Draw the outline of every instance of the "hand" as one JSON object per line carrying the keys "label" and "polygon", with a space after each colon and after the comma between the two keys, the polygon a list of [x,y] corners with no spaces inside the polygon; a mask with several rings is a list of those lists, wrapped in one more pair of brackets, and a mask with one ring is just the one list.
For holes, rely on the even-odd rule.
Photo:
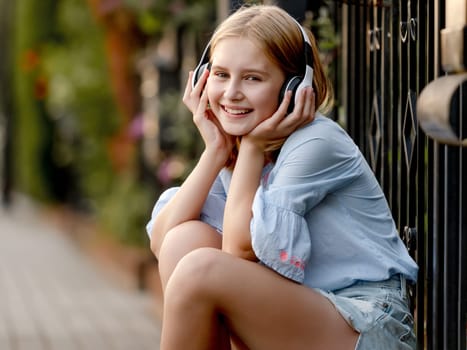
{"label": "hand", "polygon": [[254,142],[258,146],[265,150],[270,146],[286,138],[296,130],[301,127],[313,121],[315,117],[315,96],[312,87],[306,87],[300,94],[296,105],[291,113],[287,116],[287,109],[291,99],[291,91],[287,92],[277,111],[270,117],[266,119],[255,127],[249,134],[243,137],[242,141],[247,140]]}
{"label": "hand", "polygon": [[209,70],[205,70],[193,89],[191,83],[193,75],[192,71],[190,72],[183,97],[183,102],[193,114],[193,122],[197,127],[202,137],[208,151],[212,150],[217,157],[227,160],[228,157],[233,147],[235,139],[234,137],[225,133],[217,119],[212,112],[209,107],[207,92],[207,87],[209,74]]}
{"label": "hand", "polygon": [[190,70],[189,74],[184,93],[182,100],[183,102],[193,114],[195,113],[199,103],[202,92],[205,88],[206,83],[209,76],[209,71],[205,70],[196,84],[194,88],[192,88],[192,81],[194,72]]}

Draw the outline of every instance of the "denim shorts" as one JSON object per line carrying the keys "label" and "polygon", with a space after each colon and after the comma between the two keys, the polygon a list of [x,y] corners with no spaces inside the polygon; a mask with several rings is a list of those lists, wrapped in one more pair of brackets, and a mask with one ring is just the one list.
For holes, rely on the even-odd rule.
{"label": "denim shorts", "polygon": [[328,298],[353,329],[360,333],[355,350],[372,350],[379,349],[383,350],[416,349],[416,340],[414,329],[413,317],[408,306],[408,299],[405,278],[400,275],[396,275],[387,280],[376,282],[359,281],[349,287],[330,292],[318,290],[322,295]]}

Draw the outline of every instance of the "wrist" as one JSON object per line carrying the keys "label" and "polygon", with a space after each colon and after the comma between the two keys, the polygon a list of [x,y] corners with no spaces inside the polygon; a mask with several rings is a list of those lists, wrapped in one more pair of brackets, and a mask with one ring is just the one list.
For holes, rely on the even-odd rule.
{"label": "wrist", "polygon": [[211,148],[205,148],[201,155],[200,160],[204,160],[212,166],[212,168],[217,169],[220,171],[224,166],[226,162],[229,155],[228,153],[224,152]]}
{"label": "wrist", "polygon": [[240,145],[239,153],[239,157],[243,155],[247,158],[251,159],[252,160],[263,160],[265,155],[265,150],[261,144],[257,142],[256,141],[255,139],[247,137],[243,137],[241,142]]}

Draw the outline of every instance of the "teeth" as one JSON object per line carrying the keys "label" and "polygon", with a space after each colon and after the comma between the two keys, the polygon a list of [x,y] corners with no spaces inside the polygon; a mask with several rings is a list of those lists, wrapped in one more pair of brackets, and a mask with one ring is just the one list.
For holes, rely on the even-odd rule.
{"label": "teeth", "polygon": [[231,114],[235,114],[236,115],[248,113],[250,111],[247,109],[232,109],[225,107],[224,106],[225,111]]}

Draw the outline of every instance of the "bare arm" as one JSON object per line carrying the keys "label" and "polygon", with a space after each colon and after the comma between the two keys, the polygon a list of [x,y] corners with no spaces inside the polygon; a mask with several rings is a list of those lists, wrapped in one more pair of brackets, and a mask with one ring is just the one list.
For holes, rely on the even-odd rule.
{"label": "bare arm", "polygon": [[253,143],[242,140],[236,165],[233,173],[225,208],[222,249],[232,254],[248,260],[257,260],[251,245],[250,223],[252,216],[252,206],[255,194],[260,182],[261,175],[264,164],[264,150]]}
{"label": "bare arm", "polygon": [[219,158],[215,152],[204,151],[195,167],[174,196],[164,207],[154,219],[153,228],[151,232],[151,249],[158,258],[161,245],[167,232],[176,226],[184,222],[192,220],[199,219],[201,211],[210,189],[219,172],[222,168],[225,160]]}
{"label": "bare arm", "polygon": [[192,90],[191,85],[192,71],[189,75],[183,99],[184,102],[193,113],[193,120],[199,131],[205,144],[205,149],[195,167],[177,192],[154,219],[153,228],[151,234],[151,248],[155,255],[159,255],[160,248],[167,232],[178,225],[187,221],[199,219],[201,211],[211,188],[217,176],[224,165],[231,151],[233,143],[231,137],[224,134],[216,123],[211,111],[207,108],[208,104],[206,89],[202,90],[207,81],[210,72],[206,71],[200,80]]}
{"label": "bare arm", "polygon": [[262,170],[264,166],[265,151],[270,143],[276,140],[288,137],[296,129],[312,121],[315,111],[313,91],[309,88],[304,90],[293,112],[285,118],[291,95],[287,94],[276,113],[261,123],[247,135],[242,138],[237,162],[233,174],[227,198],[224,216],[223,247],[222,249],[234,255],[250,260],[257,260],[256,256],[252,248],[251,239],[250,223],[253,215],[252,210],[253,200],[260,183]]}

